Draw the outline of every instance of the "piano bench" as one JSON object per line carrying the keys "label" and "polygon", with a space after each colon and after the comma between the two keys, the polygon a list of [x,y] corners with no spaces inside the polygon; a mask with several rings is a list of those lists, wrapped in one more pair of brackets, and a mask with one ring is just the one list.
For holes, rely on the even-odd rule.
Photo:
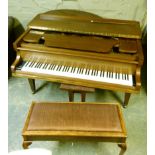
{"label": "piano bench", "polygon": [[74,93],[80,93],[81,95],[81,102],[85,102],[86,98],[86,93],[95,92],[95,88],[91,88],[82,86],[79,86],[67,84],[61,84],[60,87],[60,89],[68,91],[69,101],[72,102],[74,101]]}
{"label": "piano bench", "polygon": [[119,104],[99,103],[89,103],[75,102],[75,104],[71,104],[70,102],[65,102],[61,103],[51,102],[46,103],[44,102],[38,102],[40,103],[33,102],[30,107],[24,127],[22,132],[23,140],[23,148],[26,149],[34,141],[57,141],[66,140],[74,142],[74,140],[78,140],[82,141],[84,140],[88,141],[105,142],[110,142],[117,143],[121,149],[120,154],[121,155],[126,151],[126,141],[127,135],[120,106]]}

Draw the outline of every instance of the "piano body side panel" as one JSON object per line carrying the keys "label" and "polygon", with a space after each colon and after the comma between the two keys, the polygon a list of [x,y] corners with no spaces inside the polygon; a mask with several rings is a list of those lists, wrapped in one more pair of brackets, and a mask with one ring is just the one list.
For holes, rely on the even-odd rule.
{"label": "piano body side panel", "polygon": [[136,74],[135,78],[136,82],[136,89],[139,90],[140,90],[141,86],[141,67],[137,67],[136,70]]}
{"label": "piano body side panel", "polygon": [[15,60],[11,66],[11,71],[14,72],[15,72],[15,69],[18,64],[22,61],[22,59],[21,54],[19,49],[18,51],[18,48],[20,45],[22,41],[23,37],[29,33],[30,29],[27,29],[24,33],[23,31],[23,35],[22,33],[13,44],[13,47],[16,53],[16,59]]}
{"label": "piano body side panel", "polygon": [[29,33],[30,29],[28,29],[20,35],[13,44],[14,50],[17,51],[19,46],[20,46],[20,44],[22,41],[23,37],[27,35]]}
{"label": "piano body side panel", "polygon": [[141,39],[140,41],[138,38],[137,42],[137,46],[139,54],[139,66],[142,66],[144,61],[144,57],[142,45]]}
{"label": "piano body side panel", "polygon": [[15,52],[17,53],[16,58],[12,65],[11,64],[11,69],[12,73],[15,72],[16,68],[17,65],[22,61],[19,51]]}
{"label": "piano body side panel", "polygon": [[136,69],[136,87],[139,91],[141,87],[141,70],[143,69],[141,69],[143,65],[144,61],[144,57],[142,45],[142,41],[139,39],[137,39],[137,46],[139,53],[139,58],[138,65]]}

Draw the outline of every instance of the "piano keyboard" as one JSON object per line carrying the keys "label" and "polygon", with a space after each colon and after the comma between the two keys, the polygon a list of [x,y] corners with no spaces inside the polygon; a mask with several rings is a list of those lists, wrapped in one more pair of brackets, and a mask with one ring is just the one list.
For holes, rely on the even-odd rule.
{"label": "piano keyboard", "polygon": [[124,85],[129,86],[133,86],[133,75],[131,74],[125,74],[113,72],[111,72],[103,70],[88,69],[84,68],[73,67],[69,66],[52,64],[36,62],[32,61],[26,61],[28,62],[23,62],[22,65],[18,66],[18,68],[16,69],[26,72],[39,73],[44,74],[60,76],[73,78],[84,79],[89,80],[102,82],[116,84]]}

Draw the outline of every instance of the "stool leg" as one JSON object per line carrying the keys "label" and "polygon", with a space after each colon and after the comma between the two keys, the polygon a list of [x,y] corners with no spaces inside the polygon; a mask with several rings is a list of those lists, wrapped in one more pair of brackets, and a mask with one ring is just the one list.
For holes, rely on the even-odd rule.
{"label": "stool leg", "polygon": [[22,145],[24,149],[28,149],[29,145],[33,144],[32,143],[32,142],[23,141],[23,144]]}
{"label": "stool leg", "polygon": [[68,91],[69,98],[69,102],[73,102],[74,100],[74,92],[72,91]]}
{"label": "stool leg", "polygon": [[29,79],[28,77],[28,81],[32,92],[34,94],[36,90],[35,89],[35,79]]}
{"label": "stool leg", "polygon": [[87,93],[81,92],[81,101],[84,102],[85,102],[86,94]]}
{"label": "stool leg", "polygon": [[117,145],[121,148],[120,154],[119,152],[119,155],[123,155],[125,152],[127,148],[127,147],[126,143],[122,143],[120,144]]}
{"label": "stool leg", "polygon": [[123,107],[125,108],[128,104],[131,94],[132,93],[125,93],[124,102]]}

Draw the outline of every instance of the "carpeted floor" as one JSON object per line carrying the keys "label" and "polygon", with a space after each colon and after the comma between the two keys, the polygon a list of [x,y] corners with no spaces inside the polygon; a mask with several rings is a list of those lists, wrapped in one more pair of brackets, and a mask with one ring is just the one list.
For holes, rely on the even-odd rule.
{"label": "carpeted floor", "polygon": [[[28,110],[32,101],[68,101],[68,96],[67,92],[59,89],[60,84],[56,83],[52,83],[39,80],[36,81],[36,85],[38,89],[38,93],[32,95],[27,79],[21,78],[17,78],[11,77],[8,82],[9,82],[9,89],[8,87],[9,95],[9,110],[8,108],[9,114],[8,113],[9,126],[8,124],[9,132],[8,144],[9,152],[22,149],[22,138],[21,133]],[[127,150],[126,155],[146,155],[146,146],[147,128],[146,124],[147,124],[146,114],[147,108],[146,85],[146,79],[144,74],[143,76],[143,86],[139,94],[132,94],[130,100],[128,107],[126,109],[122,108],[128,134],[127,143]],[[84,142],[76,141],[72,142],[64,141],[56,141],[52,142],[34,142],[29,148],[39,147],[46,148],[52,151],[53,155],[113,155],[118,154],[119,150],[116,144],[99,142],[100,143],[92,142]],[[87,94],[87,101],[104,102],[118,102],[122,103],[124,97],[124,93],[97,89],[95,93],[91,93]],[[80,102],[80,96],[76,93],[75,100]]]}

